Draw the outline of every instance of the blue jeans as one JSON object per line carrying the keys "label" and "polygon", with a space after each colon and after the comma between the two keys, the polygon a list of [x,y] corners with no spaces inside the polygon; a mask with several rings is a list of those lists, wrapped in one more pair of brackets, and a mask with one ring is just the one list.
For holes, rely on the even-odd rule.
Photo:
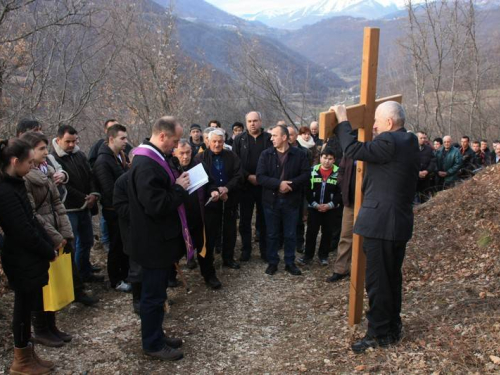
{"label": "blue jeans", "polygon": [[165,344],[165,336],[162,325],[164,318],[164,305],[167,299],[168,269],[154,269],[142,267],[142,286],[140,306],[142,345],[144,351],[149,352],[156,352],[164,348]]}
{"label": "blue jeans", "polygon": [[105,217],[104,219],[104,215],[102,215],[100,221],[100,229],[101,235],[100,240],[101,244],[109,244],[110,242],[109,234],[108,229],[107,223]]}
{"label": "blue jeans", "polygon": [[286,264],[291,266],[295,261],[296,238],[297,224],[299,214],[299,207],[290,207],[287,199],[282,198],[278,198],[275,202],[273,206],[263,204],[267,234],[267,259],[269,264],[277,265],[279,261],[278,251],[279,247],[281,231],[281,223],[283,223],[284,251],[284,259]]}
{"label": "blue jeans", "polygon": [[90,276],[91,274],[90,251],[93,245],[94,240],[93,235],[92,218],[89,210],[83,210],[85,211],[68,212],[68,217],[70,221],[75,240],[75,262],[81,277],[84,279]]}

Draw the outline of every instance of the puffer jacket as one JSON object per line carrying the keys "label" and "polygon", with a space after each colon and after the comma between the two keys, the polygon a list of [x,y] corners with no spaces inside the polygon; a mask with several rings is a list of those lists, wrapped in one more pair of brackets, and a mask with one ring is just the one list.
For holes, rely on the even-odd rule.
{"label": "puffer jacket", "polygon": [[59,191],[52,179],[55,169],[48,165],[48,171],[47,175],[38,168],[33,168],[24,178],[29,200],[33,209],[35,216],[55,244],[61,243],[63,239],[70,240],[74,238],[70,222],[64,206],[61,201]]}
{"label": "puffer jacket", "polygon": [[48,276],[49,262],[55,258],[54,245],[44,229],[33,215],[33,210],[28,199],[24,179],[5,175],[0,183],[0,225],[4,232],[4,245],[1,252],[2,265],[11,287],[16,291],[32,291],[40,289],[48,283]]}

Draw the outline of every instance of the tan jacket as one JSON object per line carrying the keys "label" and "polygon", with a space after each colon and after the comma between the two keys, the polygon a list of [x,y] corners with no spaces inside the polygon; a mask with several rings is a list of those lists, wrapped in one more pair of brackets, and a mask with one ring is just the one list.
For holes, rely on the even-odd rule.
{"label": "tan jacket", "polygon": [[70,240],[74,238],[70,222],[64,206],[61,201],[59,192],[52,178],[55,170],[48,164],[48,175],[46,175],[40,170],[34,168],[24,177],[29,199],[37,219],[44,228],[55,244],[61,243],[63,239]]}

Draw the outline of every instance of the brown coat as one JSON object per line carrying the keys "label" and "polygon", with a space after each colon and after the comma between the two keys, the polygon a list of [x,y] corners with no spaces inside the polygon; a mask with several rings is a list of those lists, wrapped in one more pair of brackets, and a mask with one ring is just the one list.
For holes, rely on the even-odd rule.
{"label": "brown coat", "polygon": [[48,176],[38,169],[32,169],[24,178],[29,200],[35,212],[34,212],[37,219],[44,228],[55,244],[61,243],[63,239],[70,240],[74,238],[70,222],[64,206],[61,201],[59,192],[52,178],[55,171],[49,164],[48,169]]}

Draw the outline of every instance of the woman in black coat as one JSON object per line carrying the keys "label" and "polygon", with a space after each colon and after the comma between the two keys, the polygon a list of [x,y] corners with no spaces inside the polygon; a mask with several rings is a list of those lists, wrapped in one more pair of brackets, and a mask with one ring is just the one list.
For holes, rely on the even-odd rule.
{"label": "woman in black coat", "polygon": [[33,163],[34,153],[30,145],[20,139],[13,139],[9,141],[0,141],[0,225],[4,232],[5,240],[1,255],[3,268],[15,295],[13,321],[14,347],[14,361],[11,368],[11,373],[30,373],[42,374],[49,373],[54,364],[48,361],[41,360],[35,353],[32,345],[29,340],[31,336],[31,311],[43,310],[43,294],[42,289],[48,282],[48,276],[49,262],[54,260],[57,254],[55,250],[59,247],[54,245],[45,231],[35,218],[28,198],[23,176],[29,172]]}

